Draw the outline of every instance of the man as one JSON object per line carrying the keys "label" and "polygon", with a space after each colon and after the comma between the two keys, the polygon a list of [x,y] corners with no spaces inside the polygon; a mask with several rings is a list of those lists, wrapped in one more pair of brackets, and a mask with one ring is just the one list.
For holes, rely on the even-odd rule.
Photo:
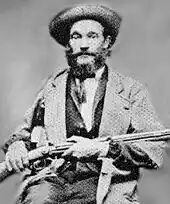
{"label": "man", "polygon": [[66,9],[54,17],[49,26],[51,36],[59,43],[66,48],[66,56],[69,67],[51,77],[40,92],[37,97],[34,104],[28,112],[24,124],[20,127],[16,131],[3,147],[6,154],[6,162],[9,170],[15,169],[17,171],[22,170],[29,165],[27,153],[37,146],[44,145],[52,145],[64,142],[72,143],[71,147],[64,151],[60,158],[54,160],[50,166],[36,172],[32,171],[26,178],[22,193],[19,198],[18,203],[27,204],[53,203],[84,204],[96,203],[121,204],[138,203],[137,186],[141,168],[154,169],[159,168],[162,164],[162,143],[151,142],[121,143],[116,143],[112,141],[99,142],[94,138],[165,129],[157,117],[148,96],[146,89],[138,82],[128,77],[125,77],[115,72],[112,67],[107,67],[106,60],[111,55],[111,49],[117,37],[121,21],[121,17],[117,13],[110,9],[99,5],[78,5],[80,6]]}

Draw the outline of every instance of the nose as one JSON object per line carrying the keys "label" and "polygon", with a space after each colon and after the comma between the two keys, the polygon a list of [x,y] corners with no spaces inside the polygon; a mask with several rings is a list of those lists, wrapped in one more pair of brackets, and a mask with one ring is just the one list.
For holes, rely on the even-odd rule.
{"label": "nose", "polygon": [[81,52],[82,50],[83,52],[88,50],[89,48],[88,38],[87,40],[84,36],[84,38],[82,38],[80,48]]}

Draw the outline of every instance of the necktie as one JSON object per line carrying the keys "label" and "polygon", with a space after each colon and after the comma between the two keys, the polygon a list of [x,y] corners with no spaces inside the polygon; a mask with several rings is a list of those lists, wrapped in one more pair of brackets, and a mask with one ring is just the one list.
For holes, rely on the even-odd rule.
{"label": "necktie", "polygon": [[92,114],[92,110],[94,98],[97,87],[97,83],[96,79],[91,79],[89,78],[79,84],[79,103],[80,111],[86,125],[88,132],[91,128]]}
{"label": "necktie", "polygon": [[88,73],[83,75],[79,77],[79,79],[81,82],[89,78],[95,78],[95,73],[94,72],[92,73]]}
{"label": "necktie", "polygon": [[81,105],[81,104],[86,102],[86,93],[84,81],[79,83],[77,89],[78,87],[77,91],[77,95],[79,104]]}
{"label": "necktie", "polygon": [[85,83],[84,83],[86,79],[95,78],[95,73],[90,73],[86,74],[85,76],[83,76],[79,79],[78,86],[78,99],[80,104],[88,102],[86,100],[86,94]]}

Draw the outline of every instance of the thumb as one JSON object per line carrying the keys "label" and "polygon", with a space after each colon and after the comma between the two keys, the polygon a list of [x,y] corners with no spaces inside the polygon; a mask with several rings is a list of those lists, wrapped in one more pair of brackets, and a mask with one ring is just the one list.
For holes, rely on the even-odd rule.
{"label": "thumb", "polygon": [[26,168],[29,164],[28,153],[25,153],[22,158],[22,160],[25,167],[26,165]]}
{"label": "thumb", "polygon": [[69,138],[68,137],[67,142],[79,142],[83,140],[88,140],[90,139],[79,136],[73,136]]}
{"label": "thumb", "polygon": [[63,158],[59,158],[61,159],[56,159],[52,162],[52,166],[53,166],[57,169],[63,165],[65,161]]}

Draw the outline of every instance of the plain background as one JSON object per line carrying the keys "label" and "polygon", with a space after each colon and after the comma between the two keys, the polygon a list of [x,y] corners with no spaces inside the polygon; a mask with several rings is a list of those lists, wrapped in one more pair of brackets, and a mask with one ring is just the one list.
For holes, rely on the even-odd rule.
{"label": "plain background", "polygon": [[[56,43],[48,34],[48,24],[51,18],[62,9],[71,5],[78,3],[98,3],[111,7],[121,14],[123,21],[118,39],[114,47],[112,56],[109,60],[109,65],[116,69],[125,75],[129,75],[140,81],[147,87],[156,110],[161,119],[167,128],[170,128],[170,93],[169,89],[170,83],[169,77],[170,73],[170,0],[126,0],[88,1],[64,0],[60,1],[54,0],[0,0],[0,98],[0,143],[2,144],[9,136],[15,128],[21,121],[26,110],[33,101],[36,94],[47,77],[56,69],[62,66],[63,68],[67,66],[64,56],[64,49]],[[152,171],[146,172],[140,183],[141,204],[170,204],[170,167],[169,148],[166,153],[164,165],[159,171]],[[16,175],[8,179],[4,182],[0,184],[0,203],[12,204],[14,200],[14,196],[18,188],[20,177]],[[3,160],[4,156],[2,153],[0,159]]]}

